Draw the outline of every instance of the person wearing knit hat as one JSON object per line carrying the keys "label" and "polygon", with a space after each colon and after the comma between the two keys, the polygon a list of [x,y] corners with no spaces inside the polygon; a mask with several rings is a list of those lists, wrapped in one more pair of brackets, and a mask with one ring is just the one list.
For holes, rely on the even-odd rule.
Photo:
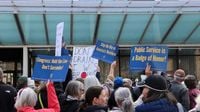
{"label": "person wearing knit hat", "polygon": [[174,79],[180,82],[184,81],[185,75],[185,74],[184,70],[180,69],[179,69],[175,71],[174,75]]}
{"label": "person wearing knit hat", "polygon": [[142,97],[143,95],[142,101],[143,99],[143,104],[140,105],[135,108],[135,112],[179,112],[179,110],[177,106],[178,103],[174,96],[168,91],[168,89],[167,82],[165,78],[159,75],[149,75],[146,80],[140,85],[137,85],[144,88],[142,92]]}
{"label": "person wearing knit hat", "polygon": [[33,80],[29,77],[28,79],[27,77],[27,86],[33,89],[35,89],[35,81]]}
{"label": "person wearing knit hat", "polygon": [[22,76],[18,78],[16,86],[17,91],[28,86],[28,77],[24,76]]}
{"label": "person wearing knit hat", "polygon": [[123,78],[121,77],[116,77],[114,80],[114,90],[111,94],[108,101],[108,105],[110,110],[112,110],[113,107],[117,107],[117,104],[115,100],[115,95],[114,97],[115,92],[118,88],[123,86]]}
{"label": "person wearing knit hat", "polygon": [[185,71],[182,69],[177,69],[174,73],[174,78],[172,82],[171,83],[171,87],[170,85],[169,91],[173,93],[173,94],[176,98],[178,102],[179,102],[183,105],[184,109],[188,111],[190,108],[189,93],[189,92],[185,85],[182,84],[182,83],[185,79]]}
{"label": "person wearing knit hat", "polygon": [[116,77],[114,80],[114,89],[116,89],[123,86],[123,78],[121,77]]}

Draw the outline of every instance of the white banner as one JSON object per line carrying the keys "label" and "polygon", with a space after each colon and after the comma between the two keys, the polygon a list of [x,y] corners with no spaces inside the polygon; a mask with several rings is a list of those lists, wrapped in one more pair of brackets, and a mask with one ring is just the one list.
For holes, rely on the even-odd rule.
{"label": "white banner", "polygon": [[64,22],[60,22],[62,23],[57,24],[56,29],[56,43],[55,56],[61,56],[62,40],[63,35],[64,23]]}
{"label": "white banner", "polygon": [[72,70],[73,79],[75,79],[81,77],[81,73],[86,72],[88,76],[89,75],[96,75],[98,64],[98,60],[91,57],[92,54],[94,50],[95,46],[90,46],[92,47],[74,47],[73,50],[72,65],[73,69]]}

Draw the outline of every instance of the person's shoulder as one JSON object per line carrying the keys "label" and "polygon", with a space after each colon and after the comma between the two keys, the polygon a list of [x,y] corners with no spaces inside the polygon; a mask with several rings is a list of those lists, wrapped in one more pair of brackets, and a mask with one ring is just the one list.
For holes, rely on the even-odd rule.
{"label": "person's shoulder", "polygon": [[6,84],[1,84],[1,89],[6,90],[13,91],[11,92],[16,92],[16,90],[13,86]]}
{"label": "person's shoulder", "polygon": [[113,107],[113,109],[108,112],[122,112],[122,110],[118,107]]}

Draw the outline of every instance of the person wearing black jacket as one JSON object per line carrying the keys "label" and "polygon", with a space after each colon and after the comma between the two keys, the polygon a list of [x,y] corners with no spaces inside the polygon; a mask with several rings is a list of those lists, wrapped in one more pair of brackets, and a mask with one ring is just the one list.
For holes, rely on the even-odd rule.
{"label": "person wearing black jacket", "polygon": [[11,86],[4,83],[3,83],[2,79],[3,81],[3,71],[0,67],[0,112],[16,112],[15,108],[14,107],[15,102],[15,98],[17,94],[17,92],[15,88]]}
{"label": "person wearing black jacket", "polygon": [[65,98],[61,103],[61,112],[79,112],[79,109],[81,105],[84,102],[81,100],[83,93],[84,95],[84,88],[83,83],[82,83],[79,81],[70,81],[66,87],[65,91],[64,95],[65,93]]}

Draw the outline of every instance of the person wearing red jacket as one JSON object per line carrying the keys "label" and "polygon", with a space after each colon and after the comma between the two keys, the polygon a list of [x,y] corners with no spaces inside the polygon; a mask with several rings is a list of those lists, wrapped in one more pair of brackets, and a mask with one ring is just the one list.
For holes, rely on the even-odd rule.
{"label": "person wearing red jacket", "polygon": [[25,88],[18,91],[16,100],[15,107],[17,110],[17,112],[60,112],[60,107],[59,103],[55,90],[53,83],[49,81],[47,84],[47,90],[48,104],[48,108],[40,109],[36,110],[35,108],[34,110],[34,107],[36,104],[38,97],[37,99],[37,95],[34,90],[28,87]]}

